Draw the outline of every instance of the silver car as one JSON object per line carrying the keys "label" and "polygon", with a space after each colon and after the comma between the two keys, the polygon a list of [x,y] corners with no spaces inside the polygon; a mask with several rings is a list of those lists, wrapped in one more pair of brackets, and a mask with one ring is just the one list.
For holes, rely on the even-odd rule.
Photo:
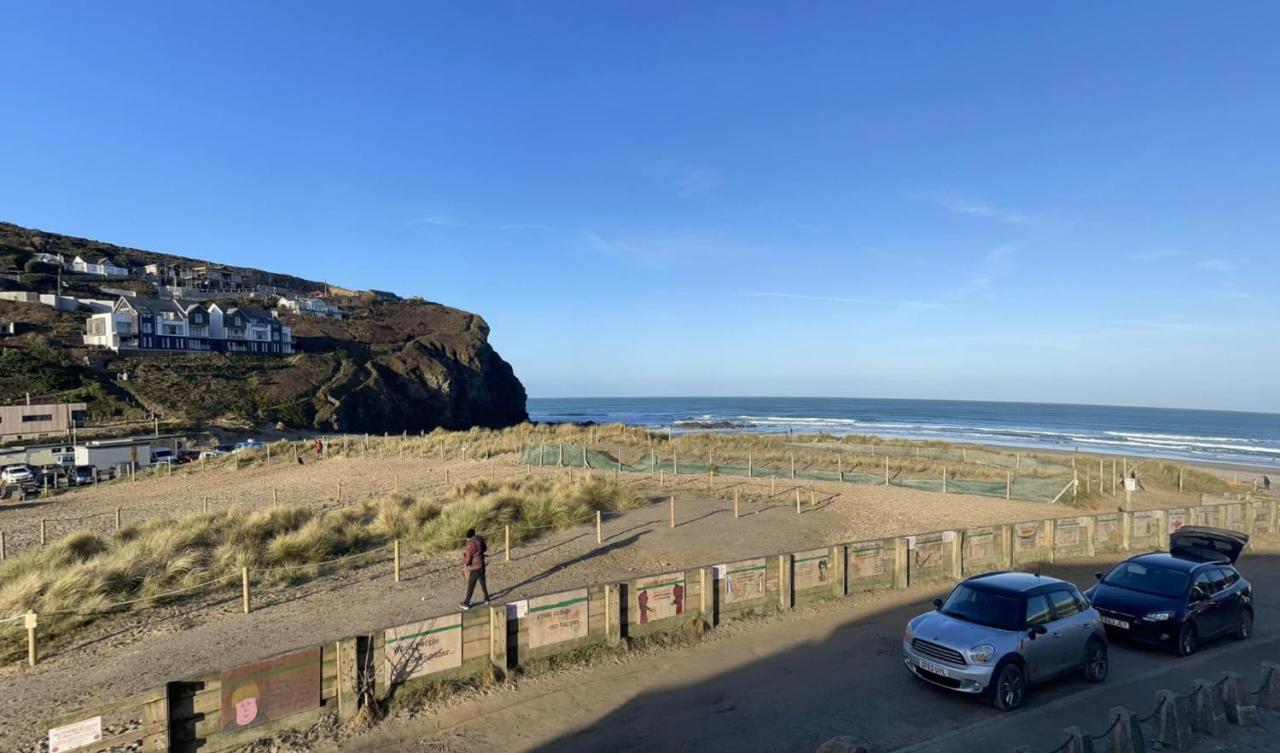
{"label": "silver car", "polygon": [[1105,681],[1108,671],[1108,649],[1105,629],[1097,612],[1071,583],[1030,573],[996,572],[971,577],[959,583],[946,599],[935,600],[936,609],[909,620],[903,640],[904,663],[916,676],[931,683],[959,692],[989,695],[996,708],[1008,711],[1022,706],[1029,685],[1078,671],[1092,684]]}

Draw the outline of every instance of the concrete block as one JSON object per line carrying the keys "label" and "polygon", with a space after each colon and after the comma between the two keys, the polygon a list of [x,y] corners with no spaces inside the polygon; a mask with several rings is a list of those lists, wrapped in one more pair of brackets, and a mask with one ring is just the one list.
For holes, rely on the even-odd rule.
{"label": "concrete block", "polygon": [[829,739],[817,748],[815,753],[869,753],[869,749],[858,741],[851,737],[846,735],[841,735]]}
{"label": "concrete block", "polygon": [[1189,699],[1180,699],[1177,694],[1169,690],[1162,690],[1157,693],[1157,710],[1152,721],[1153,739],[1168,748],[1179,750],[1187,750],[1193,745],[1193,731],[1191,727],[1190,704]]}
{"label": "concrete block", "polygon": [[1147,749],[1138,715],[1130,709],[1123,707],[1113,707],[1109,714],[1110,732],[1106,735],[1108,753],[1146,753]]}
{"label": "concrete block", "polygon": [[1265,661],[1262,666],[1262,684],[1258,696],[1258,703],[1261,707],[1273,711],[1280,711],[1280,664]]}
{"label": "concrete block", "polygon": [[1221,736],[1226,732],[1227,724],[1221,690],[1217,684],[1198,678],[1193,681],[1194,690],[1191,699],[1191,725],[1195,732],[1214,737]]}
{"label": "concrete block", "polygon": [[1222,676],[1221,684],[1226,716],[1229,721],[1238,726],[1257,726],[1259,722],[1258,718],[1257,707],[1250,699],[1245,687],[1243,677],[1237,673],[1225,672]]}
{"label": "concrete block", "polygon": [[1066,736],[1064,746],[1059,748],[1064,753],[1095,753],[1095,747],[1092,739],[1089,734],[1075,726],[1063,729]]}

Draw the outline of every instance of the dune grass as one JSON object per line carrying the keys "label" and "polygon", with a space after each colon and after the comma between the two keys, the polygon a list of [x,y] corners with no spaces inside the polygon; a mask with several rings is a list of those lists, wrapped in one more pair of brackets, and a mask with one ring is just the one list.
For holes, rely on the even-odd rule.
{"label": "dune grass", "polygon": [[[394,494],[380,499],[327,507],[285,506],[248,510],[240,508],[180,518],[153,518],[105,536],[81,531],[56,541],[49,546],[0,563],[0,619],[33,610],[39,614],[42,645],[46,645],[109,613],[147,609],[172,600],[204,598],[211,592],[237,587],[242,566],[250,568],[255,586],[278,586],[317,577],[334,568],[358,566],[389,556],[385,548],[396,538],[411,552],[434,553],[460,548],[470,527],[494,537],[510,524],[513,544],[590,521],[597,510],[614,511],[646,504],[632,488],[603,479],[552,480],[476,481],[458,485],[440,499]],[[0,656],[12,658],[25,650],[21,629],[0,632]]]}

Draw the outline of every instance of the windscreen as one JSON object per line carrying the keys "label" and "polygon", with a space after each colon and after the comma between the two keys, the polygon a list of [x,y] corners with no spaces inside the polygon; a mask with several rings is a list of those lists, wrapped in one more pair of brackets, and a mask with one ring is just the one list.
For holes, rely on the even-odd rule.
{"label": "windscreen", "polygon": [[1023,620],[1023,611],[1021,600],[1017,597],[975,589],[962,583],[952,592],[941,608],[942,614],[970,622],[1007,630],[1016,630],[1021,628]]}
{"label": "windscreen", "polygon": [[1177,598],[1186,595],[1189,584],[1189,579],[1186,573],[1136,562],[1127,562],[1119,564],[1109,572],[1104,579],[1105,584],[1122,588],[1161,596]]}

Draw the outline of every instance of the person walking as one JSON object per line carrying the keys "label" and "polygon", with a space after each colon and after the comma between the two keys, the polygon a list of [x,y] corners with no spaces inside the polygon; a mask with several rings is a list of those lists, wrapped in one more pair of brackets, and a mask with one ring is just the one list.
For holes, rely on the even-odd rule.
{"label": "person walking", "polygon": [[487,604],[490,600],[485,577],[485,565],[486,545],[484,539],[476,533],[475,529],[468,529],[466,542],[463,554],[463,572],[467,579],[467,587],[464,600],[459,604],[459,608],[465,611],[471,607],[471,601],[475,587],[479,583],[483,597],[482,604]]}

